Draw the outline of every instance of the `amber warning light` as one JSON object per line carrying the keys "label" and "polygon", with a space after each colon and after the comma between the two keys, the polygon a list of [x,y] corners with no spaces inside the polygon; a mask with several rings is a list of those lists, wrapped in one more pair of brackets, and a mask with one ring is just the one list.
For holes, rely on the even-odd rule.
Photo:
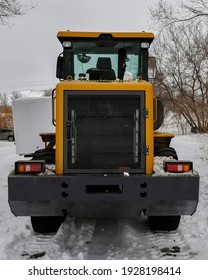
{"label": "amber warning light", "polygon": [[43,160],[34,160],[26,161],[20,160],[15,162],[15,174],[38,174],[42,172],[44,172],[45,168],[45,161]]}
{"label": "amber warning light", "polygon": [[164,161],[164,168],[165,172],[174,173],[181,173],[193,171],[193,163],[190,161]]}

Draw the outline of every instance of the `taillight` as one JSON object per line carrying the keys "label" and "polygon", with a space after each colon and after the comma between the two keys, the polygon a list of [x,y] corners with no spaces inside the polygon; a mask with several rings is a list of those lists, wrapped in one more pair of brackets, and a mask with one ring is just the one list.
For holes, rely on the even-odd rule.
{"label": "taillight", "polygon": [[15,162],[15,174],[37,174],[43,172],[44,172],[45,168],[45,161],[43,160],[32,160],[28,161],[20,160]]}
{"label": "taillight", "polygon": [[164,168],[165,172],[174,173],[181,173],[193,171],[193,163],[190,161],[164,161]]}

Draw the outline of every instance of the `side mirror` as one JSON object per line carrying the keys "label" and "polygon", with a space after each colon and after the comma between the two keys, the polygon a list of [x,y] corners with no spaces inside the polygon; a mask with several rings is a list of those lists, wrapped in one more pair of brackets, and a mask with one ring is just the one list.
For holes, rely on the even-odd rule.
{"label": "side mirror", "polygon": [[150,79],[154,79],[156,75],[156,61],[155,57],[149,57],[148,64],[148,78]]}
{"label": "side mirror", "polygon": [[64,64],[64,59],[62,55],[63,54],[60,54],[57,59],[56,73],[56,77],[60,79],[64,79],[64,66],[63,68]]}

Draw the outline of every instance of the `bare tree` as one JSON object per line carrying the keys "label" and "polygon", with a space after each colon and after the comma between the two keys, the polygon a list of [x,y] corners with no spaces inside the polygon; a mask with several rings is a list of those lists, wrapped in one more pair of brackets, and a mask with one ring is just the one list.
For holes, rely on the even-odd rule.
{"label": "bare tree", "polygon": [[151,17],[154,23],[154,28],[157,27],[160,32],[165,28],[169,26],[177,24],[184,23],[187,25],[195,23],[195,24],[200,23],[204,21],[206,25],[208,22],[208,1],[206,0],[189,0],[187,1],[183,0],[179,0],[169,3],[171,2],[168,3],[164,0],[159,0],[159,1],[154,7],[149,9]]}
{"label": "bare tree", "polygon": [[49,89],[45,89],[43,92],[43,96],[51,96],[52,94],[52,90],[54,89],[50,88]]}
{"label": "bare tree", "polygon": [[9,103],[8,96],[5,94],[1,94],[0,92],[0,127],[3,128],[9,127],[13,127],[12,110],[11,105]]}
{"label": "bare tree", "polygon": [[2,94],[1,92],[0,95],[0,105],[4,107],[7,107],[8,105],[8,98],[6,93]]}
{"label": "bare tree", "polygon": [[21,2],[17,0],[0,0],[0,25],[10,25],[10,20],[15,17],[18,16],[22,15],[26,13],[30,10],[34,8],[32,1],[28,1],[30,2],[27,4],[21,4]]}
{"label": "bare tree", "polygon": [[13,101],[22,97],[22,94],[21,93],[17,91],[13,91],[12,94],[11,99],[12,103]]}
{"label": "bare tree", "polygon": [[191,0],[187,1],[177,0],[178,5],[174,6],[162,0],[155,7],[150,10],[154,23],[158,28],[158,33],[154,46],[155,55],[157,59],[157,69],[158,71],[156,79],[155,87],[164,100],[171,112],[179,116],[178,121],[183,116],[194,132],[208,132],[208,42],[208,2],[204,0]]}
{"label": "bare tree", "polygon": [[185,28],[183,24],[168,28],[164,34],[159,36],[156,42],[154,50],[158,62],[157,67],[158,71],[156,79],[156,90],[159,86],[160,94],[165,100],[171,110],[184,117],[194,132],[208,132],[208,47],[208,32],[201,28],[201,26],[197,25],[190,26]]}

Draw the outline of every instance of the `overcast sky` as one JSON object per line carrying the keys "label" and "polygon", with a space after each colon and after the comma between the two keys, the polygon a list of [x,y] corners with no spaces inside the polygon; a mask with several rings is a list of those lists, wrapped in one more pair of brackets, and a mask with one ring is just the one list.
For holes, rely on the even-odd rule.
{"label": "overcast sky", "polygon": [[58,80],[55,77],[56,61],[58,54],[62,52],[62,48],[56,36],[58,31],[62,30],[83,31],[153,31],[149,26],[150,20],[148,12],[148,7],[152,7],[158,0],[79,0],[32,0],[35,4],[35,8],[26,14],[11,21],[13,27],[0,26],[0,93],[9,92],[15,90],[38,89],[42,89],[54,87]]}

